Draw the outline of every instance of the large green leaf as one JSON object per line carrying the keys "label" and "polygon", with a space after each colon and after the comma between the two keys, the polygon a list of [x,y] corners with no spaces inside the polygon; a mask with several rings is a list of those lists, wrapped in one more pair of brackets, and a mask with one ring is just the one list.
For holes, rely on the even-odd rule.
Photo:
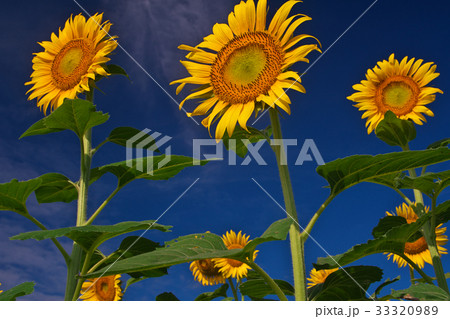
{"label": "large green leaf", "polygon": [[8,183],[0,184],[0,210],[12,211],[22,215],[28,214],[26,206],[26,202],[31,193],[35,190],[41,185],[42,181],[40,178],[38,178],[27,181],[20,182],[15,179]]}
{"label": "large green leaf", "polygon": [[[274,295],[275,293],[272,288],[268,285],[266,281],[262,279],[255,279],[251,280],[248,280],[238,286],[242,294],[250,297],[253,299],[258,299],[263,298],[269,295]],[[294,296],[294,287],[289,283],[285,281],[281,280],[274,280],[283,292],[285,295],[289,295]]]}
{"label": "large green leaf", "polygon": [[412,141],[416,136],[416,131],[414,123],[412,121],[399,119],[393,112],[389,111],[385,113],[384,118],[377,126],[375,132],[377,137],[389,145],[394,146],[399,146],[404,147],[408,145],[408,142]]}
{"label": "large green leaf", "polygon": [[413,223],[409,224],[405,224],[395,227],[388,231],[383,235],[373,240],[369,240],[367,243],[354,246],[351,249],[344,253],[339,255],[322,258],[318,258],[317,263],[314,265],[316,269],[331,269],[346,265],[366,256],[377,253],[385,253],[383,252],[398,254],[402,254],[404,251],[405,244],[411,236],[415,235],[419,231],[426,221],[430,218],[430,214],[426,214]]}
{"label": "large green leaf", "polygon": [[29,239],[42,240],[52,238],[62,237],[64,236],[69,238],[76,242],[86,250],[90,249],[92,247],[97,248],[100,244],[109,239],[120,235],[134,231],[151,229],[158,230],[165,232],[169,231],[172,226],[166,226],[158,224],[153,220],[146,220],[148,221],[136,222],[129,221],[120,223],[113,225],[93,225],[74,227],[69,227],[51,230],[35,231],[24,233],[11,237],[12,240],[25,240]]}
{"label": "large green leaf", "polygon": [[249,256],[251,257],[257,244],[273,240],[282,240],[286,238],[289,230],[287,226],[293,222],[283,218],[283,220],[274,222],[262,236],[251,241],[243,249],[236,249],[228,250],[224,244],[222,238],[215,234],[209,233],[193,234],[180,237],[166,243],[165,248],[159,248],[154,251],[129,258],[120,260],[110,267],[106,267],[86,275],[86,277],[95,277],[102,274],[108,275],[126,273],[140,272],[203,259],[216,258],[231,258],[243,261]]}
{"label": "large green leaf", "polygon": [[158,295],[155,299],[157,301],[179,301],[179,300],[173,293],[169,292],[165,292],[163,293]]}
{"label": "large green leaf", "polygon": [[95,106],[89,101],[78,99],[70,100],[72,99],[65,99],[62,105],[46,117],[33,124],[26,132],[22,134],[21,138],[36,135],[42,135],[65,130],[71,130],[77,134],[81,138],[87,130],[95,126],[103,124],[109,119],[109,115],[96,110]]}
{"label": "large green leaf", "polygon": [[[102,177],[105,173],[113,173],[118,179],[118,185],[121,187],[136,179],[161,180],[168,180],[176,175],[185,168],[195,166],[194,159],[186,156],[172,155],[168,158],[165,154],[160,156],[156,156],[138,159],[134,159],[129,162],[125,161],[106,165],[101,167],[95,168],[91,170],[91,182],[95,181]],[[198,165],[205,165],[209,160],[203,160],[198,162]],[[164,162],[164,165],[159,164]],[[168,161],[165,164],[164,161]]]}
{"label": "large green leaf", "polygon": [[[373,229],[372,234],[375,239],[384,235],[389,231],[394,228],[402,225],[407,224],[407,220],[404,217],[400,216],[386,216],[380,220],[377,226]],[[419,231],[418,231],[408,239],[408,242],[413,242],[417,240],[421,237],[423,236],[421,232]]]}
{"label": "large green leaf", "polygon": [[222,297],[226,298],[227,296],[227,291],[229,287],[229,285],[227,284],[223,284],[223,285],[216,289],[215,291],[211,292],[206,292],[201,294],[196,297],[194,301],[210,301],[220,297]]}
{"label": "large green leaf", "polygon": [[113,129],[107,139],[107,141],[126,147],[128,142],[132,140],[135,142],[131,145],[136,148],[138,147],[145,149],[154,148],[154,152],[161,152],[155,145],[156,142],[152,136],[145,132],[131,127],[119,127],[114,129]]}
{"label": "large green leaf", "polygon": [[436,207],[434,213],[436,216],[436,222],[437,226],[439,224],[448,222],[450,219],[450,200],[446,200],[448,201],[442,203]]}
{"label": "large green leaf", "polygon": [[251,144],[256,143],[261,140],[265,140],[269,141],[272,133],[270,127],[263,131],[257,129],[252,127],[248,127],[248,132],[239,126],[237,126],[234,131],[231,137],[229,137],[226,131],[222,139],[222,140],[226,149],[234,151],[237,155],[243,158],[245,157],[248,151],[248,145]]}
{"label": "large green leaf", "polygon": [[369,300],[367,293],[369,286],[373,283],[381,280],[383,272],[380,268],[372,266],[354,266],[338,270],[328,275],[324,283],[316,285],[308,290],[310,300],[321,301],[339,301],[362,300]]}
{"label": "large green leaf", "polygon": [[428,149],[433,149],[438,148],[449,145],[450,143],[450,138],[447,138],[440,140],[431,144],[426,148]]}
{"label": "large green leaf", "polygon": [[440,288],[436,286],[428,284],[422,283],[418,283],[406,289],[402,290],[396,290],[398,291],[393,290],[387,298],[402,299],[414,300],[427,301],[450,301],[450,295]]}
{"label": "large green leaf", "polygon": [[26,283],[19,284],[19,285],[1,293],[0,294],[0,301],[14,301],[19,297],[23,296],[28,295],[34,292],[34,288],[35,284],[34,282],[24,282]]}
{"label": "large green leaf", "polygon": [[72,182],[65,176],[61,174],[55,173],[50,173],[40,176],[42,183],[35,191],[36,198],[39,203],[43,203],[62,202],[69,203],[77,199],[78,195],[78,191]]}
{"label": "large green leaf", "polygon": [[362,182],[380,182],[376,179],[386,176],[393,177],[393,173],[397,173],[407,170],[438,163],[450,160],[450,149],[446,148],[439,148],[421,151],[410,151],[382,154],[374,156],[368,155],[356,155],[333,161],[318,167],[317,172],[328,181],[331,189],[331,194],[335,195],[352,186]]}

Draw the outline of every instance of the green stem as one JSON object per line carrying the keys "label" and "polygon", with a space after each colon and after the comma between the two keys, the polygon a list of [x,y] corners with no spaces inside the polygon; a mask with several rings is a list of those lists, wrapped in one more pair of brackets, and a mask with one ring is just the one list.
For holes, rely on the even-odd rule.
{"label": "green stem", "polygon": [[[85,257],[80,276],[84,276],[87,273],[91,258],[94,252],[94,249],[90,249],[92,250],[89,250]],[[78,300],[80,293],[83,281],[85,281],[81,278],[77,278],[77,283],[74,294],[73,293],[72,301],[74,301]]]}
{"label": "green stem", "polygon": [[102,259],[89,269],[86,273],[90,273],[94,271],[100,266],[107,261],[111,259],[116,256],[116,254],[115,252],[110,255]]}
{"label": "green stem", "polygon": [[301,234],[302,241],[303,243],[308,239],[313,227],[320,216],[325,209],[334,198],[335,197],[334,195],[330,195],[326,200],[320,207],[316,212],[307,225]]}
{"label": "green stem", "polygon": [[227,280],[230,286],[233,293],[233,294],[235,301],[239,301],[239,300],[236,288],[233,282],[231,277],[230,276]]}
{"label": "green stem", "polygon": [[273,279],[259,266],[254,262],[252,261],[247,260],[244,262],[248,265],[260,275],[273,290],[277,296],[278,296],[281,301],[288,301],[288,300],[283,292]]}
{"label": "green stem", "polygon": [[[70,263],[70,257],[66,251],[59,242],[56,238],[51,238],[52,241],[63,256],[67,265],[71,264]],[[47,228],[41,223],[39,221],[29,214],[28,214],[24,216],[36,225],[41,229],[43,230],[47,230]]]}
{"label": "green stem", "polygon": [[302,241],[293,192],[291,181],[287,164],[287,160],[282,141],[282,135],[280,122],[277,111],[273,108],[270,108],[269,111],[273,132],[274,139],[279,141],[281,145],[273,145],[272,147],[276,156],[285,204],[287,216],[294,220],[294,221],[289,230],[294,279],[295,297],[297,301],[307,301],[306,278],[304,256],[304,245]]}
{"label": "green stem", "polygon": [[395,190],[403,199],[407,204],[411,206],[412,204],[413,206],[413,203],[403,192],[398,189],[395,189]]}
{"label": "green stem", "polygon": [[[431,221],[427,221],[423,227],[423,231],[424,237],[427,243],[428,247],[432,260],[433,267],[436,275],[438,286],[442,289],[450,294],[448,286],[439,252],[437,247],[436,238],[435,228],[432,227],[433,223],[433,217],[435,222],[434,210],[432,209],[431,213],[432,215]],[[420,204],[424,205],[423,195],[418,189],[413,189],[414,193],[416,204]],[[412,178],[417,177],[415,169],[408,169],[409,173]],[[404,151],[409,151],[409,146],[407,145],[401,149]],[[432,204],[435,205],[435,200]]]}
{"label": "green stem", "polygon": [[411,267],[412,267],[418,272],[427,283],[432,284],[433,284],[432,279],[432,278],[425,274],[411,259],[404,254],[402,254],[398,256],[402,257]]}
{"label": "green stem", "polygon": [[408,268],[409,268],[410,277],[411,281],[411,284],[414,284],[415,278],[414,274],[414,270],[413,268],[409,266]]}
{"label": "green stem", "polygon": [[[80,179],[78,183],[78,192],[77,215],[76,226],[82,226],[86,223],[87,209],[88,189],[89,185],[92,155],[92,145],[91,138],[92,132],[89,128],[84,134],[80,140],[81,148],[80,173]],[[82,262],[83,249],[78,244],[74,242],[71,257],[71,262],[69,265],[67,273],[67,281],[65,295],[65,300],[68,301],[73,300],[73,298],[78,297],[75,293],[77,285],[77,276],[79,273]],[[93,102],[93,87],[91,90],[86,92],[86,100]]]}
{"label": "green stem", "polygon": [[99,207],[84,225],[90,225],[96,218],[108,203],[113,199],[116,194],[120,191],[121,187],[117,187],[108,197]]}

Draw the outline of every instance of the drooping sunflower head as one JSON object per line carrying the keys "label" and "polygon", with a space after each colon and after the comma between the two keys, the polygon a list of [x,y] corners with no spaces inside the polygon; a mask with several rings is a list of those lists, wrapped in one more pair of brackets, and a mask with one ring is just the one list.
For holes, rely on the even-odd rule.
{"label": "drooping sunflower head", "polygon": [[[219,258],[215,259],[216,265],[219,269],[220,273],[226,278],[232,277],[238,280],[242,278],[247,276],[248,270],[251,268],[246,264],[237,260],[226,258]],[[237,249],[244,248],[249,241],[249,236],[242,234],[241,230],[237,235],[233,230],[229,230],[222,238],[225,245],[228,249]],[[253,255],[253,259],[255,259],[259,251],[255,250]]]}
{"label": "drooping sunflower head", "polygon": [[195,261],[190,264],[190,269],[192,272],[195,279],[205,286],[210,285],[222,284],[225,283],[225,279],[219,271],[219,269],[216,265],[215,261],[212,259],[203,259]]}
{"label": "drooping sunflower head", "polygon": [[443,93],[440,89],[426,86],[440,74],[435,72],[437,66],[432,62],[425,63],[420,59],[415,62],[415,58],[408,60],[408,57],[404,57],[400,62],[391,54],[388,61],[384,60],[377,63],[377,66],[367,71],[366,79],[353,86],[354,90],[359,91],[346,98],[357,103],[355,107],[364,112],[361,118],[367,118],[366,125],[368,134],[370,134],[384,118],[384,114],[388,111],[392,111],[399,119],[408,119],[419,125],[426,121],[424,114],[430,116],[434,116],[433,112],[425,106],[434,101],[436,93]]}
{"label": "drooping sunflower head", "polygon": [[83,284],[82,287],[80,299],[82,299],[85,301],[117,301],[121,300],[123,295],[121,287],[121,281],[120,279],[121,275],[112,275],[99,278],[94,278],[86,280]]}
{"label": "drooping sunflower head", "polygon": [[226,130],[231,137],[237,123],[247,131],[247,122],[259,104],[265,103],[270,107],[278,107],[290,114],[290,99],[284,90],[293,89],[304,93],[305,89],[300,83],[300,78],[297,72],[286,70],[298,61],[309,62],[306,56],[313,50],[321,51],[316,43],[294,47],[302,40],[315,37],[305,34],[293,36],[294,32],[301,23],[312,19],[307,16],[298,14],[288,18],[292,7],[301,1],[288,1],[278,10],[267,28],[266,24],[267,0],[259,0],[256,7],[253,0],[240,1],[228,17],[228,24],[214,24],[213,33],[204,38],[204,41],[195,47],[180,45],[180,49],[189,51],[186,57],[189,61],[180,61],[192,76],[171,82],[178,85],[177,94],[188,84],[200,85],[199,90],[189,95],[181,102],[180,109],[188,99],[203,99],[200,105],[187,116],[207,115],[201,123],[210,130],[212,124],[218,120],[215,136],[217,140],[221,139]]}
{"label": "drooping sunflower head", "polygon": [[95,80],[96,75],[105,76],[109,75],[102,66],[111,59],[107,57],[117,46],[115,38],[108,35],[111,25],[108,21],[102,22],[103,14],[95,14],[86,21],[85,17],[80,14],[68,19],[63,30],[59,29],[59,35],[52,33],[51,40],[39,43],[45,50],[36,54],[32,61],[34,70],[29,81],[24,85],[33,85],[27,93],[32,92],[27,100],[37,99],[37,105],[46,113],[48,107],[52,111],[61,105],[65,98],[75,99],[78,93],[90,90],[89,79]]}
{"label": "drooping sunflower head", "polygon": [[[423,268],[425,263],[432,264],[431,255],[426,241],[424,237],[421,237],[413,242],[406,242],[404,253],[408,257],[421,268]],[[407,223],[415,222],[418,218],[412,207],[407,205],[405,202],[400,206],[396,207],[396,213],[385,212],[389,216],[400,216],[406,219]],[[446,234],[445,236],[446,227],[442,227],[442,223],[435,228],[437,246],[440,254],[447,254],[447,249],[443,247],[448,241]],[[399,267],[403,267],[407,265],[407,262],[400,256],[391,253],[387,255],[389,260],[392,255],[393,257],[393,261],[397,263]],[[428,209],[426,206],[425,210],[428,214]]]}
{"label": "drooping sunflower head", "polygon": [[317,270],[314,268],[310,271],[310,275],[307,279],[308,283],[307,288],[310,288],[318,284],[324,283],[327,277],[332,273],[338,270],[340,268],[328,269]]}

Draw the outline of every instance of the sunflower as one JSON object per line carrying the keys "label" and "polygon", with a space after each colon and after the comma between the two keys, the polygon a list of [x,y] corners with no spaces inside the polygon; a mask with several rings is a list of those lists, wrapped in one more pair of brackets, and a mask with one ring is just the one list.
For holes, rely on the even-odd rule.
{"label": "sunflower", "polygon": [[194,276],[194,278],[205,286],[210,285],[222,284],[225,283],[225,279],[221,273],[219,272],[219,268],[216,267],[214,260],[210,259],[204,259],[195,261],[190,264],[190,269]]}
{"label": "sunflower", "polygon": [[188,99],[203,99],[199,106],[187,116],[207,115],[201,123],[210,130],[212,124],[221,117],[215,132],[216,140],[222,139],[225,131],[231,136],[237,123],[247,131],[246,123],[254,111],[258,112],[264,102],[271,107],[278,107],[290,114],[290,100],[284,89],[292,89],[305,93],[305,89],[300,83],[300,78],[297,72],[286,70],[298,61],[309,62],[306,56],[313,50],[321,51],[316,44],[303,45],[293,49],[296,44],[305,38],[316,38],[306,34],[293,36],[294,32],[301,23],[312,19],[307,16],[298,14],[288,18],[292,7],[301,1],[287,1],[277,12],[266,29],[267,0],[260,0],[256,7],[253,0],[240,2],[228,16],[228,24],[214,24],[213,33],[204,38],[204,41],[195,47],[180,45],[179,49],[189,51],[186,57],[189,61],[180,61],[192,76],[171,82],[179,85],[176,91],[178,95],[187,83],[201,85],[196,92],[189,95],[180,103],[180,109]]}
{"label": "sunflower", "polygon": [[[424,262],[432,264],[432,258],[426,241],[424,237],[421,237],[413,242],[406,242],[404,253],[408,257],[420,268],[424,268]],[[402,205],[396,208],[396,214],[386,213],[389,216],[400,216],[405,218],[408,223],[413,223],[419,218],[411,206],[408,206],[405,202]],[[442,223],[435,228],[437,246],[440,254],[447,254],[447,249],[443,247],[448,241],[446,234],[445,236],[446,227],[442,227]],[[393,261],[397,263],[399,267],[403,267],[407,265],[407,263],[404,259],[397,255],[390,253],[388,256],[388,260],[393,254]],[[426,206],[425,210],[428,214],[428,209]]]}
{"label": "sunflower", "polygon": [[307,288],[310,288],[318,284],[324,283],[327,277],[332,273],[338,270],[340,268],[317,270],[313,268],[310,272],[310,276],[311,277],[307,278],[308,284]]}
{"label": "sunflower", "polygon": [[[248,270],[250,267],[246,264],[240,261],[232,259],[224,258],[218,258],[214,260],[221,274],[226,278],[232,277],[238,280],[242,278],[247,276]],[[223,236],[223,241],[225,245],[228,249],[237,249],[244,248],[249,241],[249,236],[243,235],[241,231],[237,234],[231,230],[224,235]],[[253,255],[253,259],[255,259],[257,255],[258,251],[256,250]]]}
{"label": "sunflower", "polygon": [[108,37],[111,24],[107,21],[102,23],[103,14],[96,14],[87,20],[80,14],[68,19],[63,30],[59,29],[59,35],[51,33],[51,41],[44,41],[39,43],[46,51],[35,53],[32,61],[34,70],[29,81],[24,85],[33,85],[27,93],[32,92],[27,100],[37,98],[37,105],[46,113],[48,106],[52,111],[61,105],[65,98],[74,99],[78,94],[89,90],[89,79],[95,80],[97,74],[103,76],[109,75],[102,65],[110,60],[107,56],[117,47],[116,37]]}
{"label": "sunflower", "polygon": [[357,103],[355,107],[364,112],[361,118],[367,118],[366,126],[369,135],[376,128],[380,121],[384,119],[384,114],[388,111],[392,111],[399,119],[409,119],[417,124],[422,125],[422,121],[426,122],[424,115],[434,116],[433,112],[425,106],[435,100],[435,93],[443,93],[440,89],[426,86],[440,74],[435,72],[437,66],[430,62],[422,64],[423,60],[420,59],[414,62],[414,58],[408,60],[408,57],[404,57],[401,62],[394,58],[394,54],[390,54],[389,61],[384,60],[378,63],[374,68],[367,70],[366,79],[353,86],[354,90],[359,91],[346,98]]}
{"label": "sunflower", "polygon": [[80,299],[83,299],[85,301],[117,301],[121,300],[123,295],[121,287],[121,281],[120,279],[121,275],[112,275],[104,277],[88,279],[87,281],[83,283],[81,293]]}

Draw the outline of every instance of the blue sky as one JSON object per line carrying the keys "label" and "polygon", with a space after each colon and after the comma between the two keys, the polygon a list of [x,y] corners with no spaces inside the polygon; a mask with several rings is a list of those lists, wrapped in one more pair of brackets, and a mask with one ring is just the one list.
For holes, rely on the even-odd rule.
{"label": "blue sky", "polygon": [[[418,128],[418,137],[411,144],[412,149],[422,149],[432,142],[449,136],[448,119],[450,115],[449,80],[450,75],[448,14],[450,5],[447,1],[380,0],[323,55],[311,54],[311,63],[321,57],[301,80],[308,93],[290,92],[292,115],[282,118],[284,138],[298,138],[300,146],[290,148],[289,162],[301,224],[305,225],[327,196],[326,181],[315,172],[316,164],[308,161],[301,166],[293,166],[304,139],[313,139],[326,162],[353,154],[377,154],[395,150],[366,132],[361,114],[345,97],[352,94],[351,86],[363,79],[366,70],[394,52],[399,59],[408,56],[435,62],[441,75],[431,83],[445,92],[430,106],[436,116]],[[221,235],[231,229],[244,232],[252,237],[258,236],[274,221],[285,217],[283,212],[251,179],[257,180],[279,203],[283,200],[274,156],[266,144],[260,152],[268,166],[257,166],[254,160],[247,166],[228,166],[226,160],[187,170],[167,182],[139,181],[127,186],[111,203],[97,220],[97,224],[111,224],[126,220],[156,219],[190,185],[199,178],[193,188],[161,218],[160,223],[173,226],[173,233],[148,232],[148,239],[163,242],[188,233],[210,231]],[[56,32],[71,14],[82,12],[74,1],[26,1],[5,3],[0,14],[1,48],[0,125],[0,184],[15,178],[27,180],[51,171],[63,173],[74,180],[78,179],[79,151],[76,136],[69,132],[18,140],[19,136],[33,123],[43,117],[35,102],[26,100],[24,84],[31,73],[32,53],[40,51],[39,41],[49,40],[51,32]],[[179,0],[99,1],[80,0],[79,4],[92,14],[100,12],[113,23],[111,33],[119,36],[120,45],[172,96],[179,102],[186,92],[178,96],[168,83],[188,74],[179,62],[184,52],[177,49],[178,44],[196,45],[210,32],[215,22],[225,23],[228,15],[238,1]],[[100,143],[116,126],[128,126],[160,132],[173,138],[170,143],[174,154],[192,155],[192,139],[209,137],[206,129],[190,120],[152,79],[121,49],[117,49],[111,61],[124,67],[130,76],[131,82],[122,77],[115,77],[99,82],[105,94],[97,93],[95,101],[99,109],[112,115],[110,121],[94,130],[94,143]],[[14,242],[7,238],[22,232],[36,229],[30,222],[10,212],[0,212],[0,281],[6,289],[25,281],[37,281],[36,292],[24,300],[57,300],[62,298],[65,284],[64,262],[50,242]],[[398,195],[377,185],[362,184],[346,191],[333,201],[316,224],[312,235],[331,255],[343,252],[352,246],[369,240],[372,229],[387,210],[391,211],[402,202]],[[310,15],[313,20],[302,25],[298,32],[312,34],[320,40],[324,51],[374,2],[363,0],[307,0],[294,8],[294,12]],[[153,300],[160,292],[171,291],[182,300],[192,300],[200,292],[214,290],[194,282],[186,264],[170,268],[168,276],[144,281],[131,287],[125,300]],[[258,263],[275,278],[292,282],[288,242],[274,242],[259,246]],[[54,204],[38,205],[32,195],[28,203],[30,212],[51,229],[75,224],[76,204]],[[404,280],[391,287],[407,287],[409,275],[407,268],[399,269],[381,254],[362,259],[357,264],[376,265],[384,269],[384,279],[401,275]],[[115,178],[107,175],[92,187],[89,199],[90,210],[95,209],[114,188]],[[125,148],[109,144],[95,157],[94,166],[125,160]],[[310,239],[305,246],[308,271],[317,258],[327,254]],[[284,1],[269,1],[269,19]],[[262,129],[270,123],[267,115],[257,122],[256,127]],[[299,63],[292,68],[301,73],[310,65]],[[117,241],[106,245],[103,249],[107,252],[117,247]],[[449,271],[450,257],[443,256],[444,269]],[[450,191],[441,194],[441,201],[448,199]],[[192,110],[196,103],[188,102],[185,108]],[[68,250],[71,246],[69,240],[62,240]],[[439,167],[449,169],[448,164]]]}

